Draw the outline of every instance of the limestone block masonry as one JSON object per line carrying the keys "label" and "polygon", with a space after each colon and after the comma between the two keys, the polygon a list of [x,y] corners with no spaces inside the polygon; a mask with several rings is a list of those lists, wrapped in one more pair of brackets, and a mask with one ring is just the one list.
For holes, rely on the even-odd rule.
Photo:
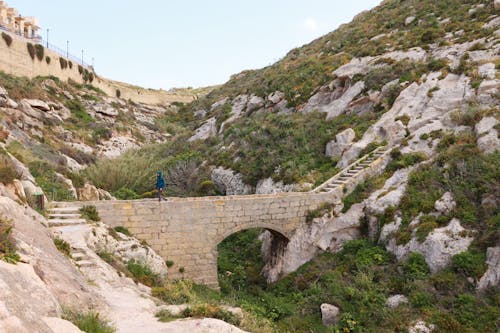
{"label": "limestone block masonry", "polygon": [[217,262],[217,245],[228,236],[242,230],[254,228],[265,228],[276,231],[289,238],[300,224],[304,223],[308,212],[317,208],[324,202],[341,202],[339,193],[332,192],[315,194],[301,193],[274,195],[259,195],[193,198],[184,199],[172,198],[167,201],[147,200],[115,201],[105,201],[86,203],[95,205],[103,222],[113,227],[124,226],[137,238],[145,241],[166,260],[174,261],[174,266],[169,269],[169,278],[188,278],[197,283],[207,285],[213,288],[218,288]]}
{"label": "limestone block masonry", "polygon": [[[9,47],[4,40],[0,39],[0,70],[8,74],[33,78],[39,76],[54,76],[58,78],[62,81],[67,81],[70,79],[78,83],[84,83],[83,78],[78,68],[78,63],[73,63],[72,68],[61,69],[59,58],[66,58],[49,49],[44,48],[44,57],[41,61],[36,58],[32,59],[27,50],[27,42],[35,43],[34,41],[24,39],[14,34],[9,34],[12,38],[12,43]],[[162,90],[147,89],[120,82],[98,77],[97,76],[91,84],[100,89],[110,96],[114,97],[120,91],[120,97],[127,100],[129,99],[135,102],[149,104],[163,105],[175,102],[189,103],[194,99],[193,95],[178,93],[173,93]],[[48,56],[51,59],[48,63],[45,58]]]}
{"label": "limestone block masonry", "polygon": [[254,228],[264,228],[276,231],[289,239],[300,225],[306,222],[306,217],[309,212],[318,208],[324,203],[341,204],[342,197],[354,189],[357,183],[382,171],[389,160],[388,152],[378,158],[346,183],[327,192],[289,193],[274,194],[189,198],[171,198],[166,201],[159,202],[155,199],[142,200],[77,202],[57,203],[58,207],[71,206],[95,205],[103,222],[112,227],[124,226],[137,238],[146,242],[166,260],[170,260],[175,263],[169,270],[169,279],[188,278],[197,283],[206,285],[218,289],[217,260],[217,245],[227,237],[242,230]]}

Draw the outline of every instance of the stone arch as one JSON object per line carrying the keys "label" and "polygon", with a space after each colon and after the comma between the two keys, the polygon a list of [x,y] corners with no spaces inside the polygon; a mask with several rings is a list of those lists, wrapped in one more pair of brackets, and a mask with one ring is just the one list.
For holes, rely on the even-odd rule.
{"label": "stone arch", "polygon": [[293,231],[291,230],[287,230],[281,226],[277,224],[256,222],[257,223],[252,223],[237,225],[230,229],[224,231],[221,235],[217,235],[215,239],[214,244],[215,249],[217,249],[218,244],[228,237],[239,232],[246,230],[260,228],[268,230],[280,234],[287,239],[290,239],[291,235]]}

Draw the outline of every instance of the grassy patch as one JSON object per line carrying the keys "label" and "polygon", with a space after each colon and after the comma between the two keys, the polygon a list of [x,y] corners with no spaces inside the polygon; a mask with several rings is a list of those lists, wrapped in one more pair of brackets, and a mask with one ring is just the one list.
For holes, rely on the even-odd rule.
{"label": "grassy patch", "polygon": [[108,320],[102,318],[98,312],[91,311],[86,313],[78,312],[75,310],[65,310],[63,314],[62,318],[71,322],[81,330],[87,333],[113,333],[117,330],[110,324]]}
{"label": "grassy patch", "polygon": [[12,221],[0,215],[0,260],[13,264],[17,263],[20,259],[19,255],[16,252],[12,235]]}
{"label": "grassy patch", "polygon": [[71,257],[71,248],[69,244],[65,240],[58,238],[54,238],[54,244],[58,250],[66,256],[69,257]]}
{"label": "grassy patch", "polygon": [[83,218],[87,219],[87,220],[95,222],[99,222],[100,221],[100,217],[96,207],[92,205],[85,205],[79,210]]}

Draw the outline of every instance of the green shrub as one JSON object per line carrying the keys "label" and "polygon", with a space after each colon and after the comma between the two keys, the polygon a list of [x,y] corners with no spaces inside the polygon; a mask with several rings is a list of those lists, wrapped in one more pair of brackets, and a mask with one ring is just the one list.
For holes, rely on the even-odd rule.
{"label": "green shrub", "polygon": [[79,210],[83,218],[87,219],[87,220],[95,222],[99,222],[100,221],[100,217],[96,207],[93,205],[85,205]]}
{"label": "green shrub", "polygon": [[69,257],[71,257],[71,246],[65,240],[58,238],[54,238],[54,243],[57,249],[66,256]]}
{"label": "green shrub", "polygon": [[143,284],[151,287],[156,286],[162,286],[163,282],[160,277],[160,276],[152,272],[150,268],[144,264],[136,261],[132,259],[127,264],[127,269],[132,275],[135,281],[139,282]]}
{"label": "green shrub", "polygon": [[78,71],[80,75],[83,75],[84,71],[84,70],[83,66],[79,65],[78,66]]}
{"label": "green shrub", "polygon": [[430,221],[423,222],[419,225],[417,230],[416,231],[417,240],[420,242],[424,242],[430,232],[431,232],[438,227],[438,223],[434,220],[430,220]]}
{"label": "green shrub", "polygon": [[116,89],[115,94],[116,97],[119,98],[121,97],[121,91],[118,89]]}
{"label": "green shrub", "polygon": [[35,58],[35,51],[36,53],[34,45],[30,43],[27,43],[27,47],[28,53],[33,61]]}
{"label": "green shrub", "polygon": [[37,59],[40,61],[42,61],[44,58],[44,48],[41,44],[37,44],[33,47],[35,47],[35,51]]}
{"label": "green shrub", "polygon": [[214,306],[209,304],[197,304],[187,308],[182,313],[184,317],[205,318],[213,318],[225,321],[233,325],[240,325],[240,318],[228,311],[224,310],[218,306]]}
{"label": "green shrub", "polygon": [[409,279],[424,279],[428,277],[430,273],[429,267],[428,266],[423,255],[419,253],[413,252],[409,254],[407,261],[403,265],[403,269],[406,277]]}
{"label": "green shrub", "polygon": [[326,214],[331,214],[335,205],[330,203],[322,203],[317,209],[310,211],[307,212],[306,218],[306,222],[308,223],[313,221],[313,219],[321,217],[325,215]]}
{"label": "green shrub", "polygon": [[193,287],[193,283],[189,281],[185,280],[179,281],[169,281],[165,284],[163,286],[153,287],[151,291],[152,296],[156,297],[168,304],[183,304],[194,301]]}
{"label": "green shrub", "polygon": [[46,56],[45,59],[46,63],[49,64],[51,63],[51,59],[50,56]]}
{"label": "green shrub", "polygon": [[5,42],[8,47],[10,47],[13,41],[12,37],[8,34],[4,32],[2,32],[2,38]]}
{"label": "green shrub", "polygon": [[16,170],[14,165],[10,158],[6,155],[0,155],[0,181],[4,184],[6,185],[12,183],[15,179],[19,179],[20,178],[20,174]]}
{"label": "green shrub", "polygon": [[487,267],[486,262],[486,257],[484,253],[473,253],[466,251],[461,253],[457,254],[452,257],[452,266],[455,271],[459,273],[463,274],[468,277],[472,277],[478,279],[483,275]]}
{"label": "green shrub", "polygon": [[79,121],[83,123],[81,124],[87,124],[92,123],[93,119],[86,111],[83,105],[78,100],[74,99],[75,100],[68,100],[66,103],[66,107],[71,111],[72,115],[76,121]]}
{"label": "green shrub", "polygon": [[68,66],[68,61],[65,59],[61,57],[59,59],[60,66],[62,70],[63,68],[63,70],[67,68]]}
{"label": "green shrub", "polygon": [[118,227],[114,227],[114,230],[117,232],[119,232],[125,235],[130,237],[131,235],[129,230],[125,227],[121,226],[116,226]]}
{"label": "green shrub", "polygon": [[138,199],[141,197],[139,195],[129,188],[123,187],[116,191],[112,193],[117,199],[126,200],[133,200]]}
{"label": "green shrub", "polygon": [[8,263],[15,264],[20,260],[20,256],[16,252],[12,237],[12,221],[0,215],[0,259]]}
{"label": "green shrub", "polygon": [[109,322],[101,317],[99,313],[91,311],[87,313],[82,313],[75,310],[65,310],[63,314],[62,318],[71,322],[81,330],[87,333],[114,333],[115,329]]}

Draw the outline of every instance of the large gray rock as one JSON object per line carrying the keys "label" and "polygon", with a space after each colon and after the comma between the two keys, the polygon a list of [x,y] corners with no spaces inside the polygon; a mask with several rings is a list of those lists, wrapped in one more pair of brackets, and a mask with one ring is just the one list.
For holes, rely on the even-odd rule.
{"label": "large gray rock", "polygon": [[96,201],[100,200],[99,193],[98,189],[93,185],[89,183],[85,183],[83,187],[78,189],[78,199],[81,201]]}
{"label": "large gray rock", "polygon": [[214,183],[217,187],[221,193],[228,195],[241,195],[248,194],[252,193],[252,188],[248,185],[243,182],[243,177],[240,173],[236,173],[232,170],[221,168],[223,167],[219,167],[212,170],[211,174],[211,178]]}
{"label": "large gray rock", "polygon": [[289,184],[285,185],[282,181],[276,182],[274,182],[272,178],[268,177],[270,178],[263,179],[258,182],[256,186],[255,194],[272,194],[286,192],[290,192],[294,191],[297,186],[294,184]]}
{"label": "large gray rock", "polygon": [[267,98],[271,103],[276,104],[283,100],[285,98],[285,94],[283,92],[277,91],[276,92],[269,94],[269,96]]}
{"label": "large gray rock", "polygon": [[494,7],[497,11],[498,10],[500,9],[500,0],[494,0]]}
{"label": "large gray rock", "polygon": [[500,150],[500,141],[498,138],[498,132],[495,128],[499,121],[493,117],[485,117],[475,126],[475,130],[477,137],[478,135],[477,144],[478,148],[483,152],[487,154],[490,154]]}
{"label": "large gray rock", "polygon": [[402,304],[406,304],[408,303],[408,299],[406,296],[399,294],[397,294],[389,297],[386,302],[386,306],[390,308],[396,308]]}
{"label": "large gray rock", "polygon": [[414,23],[415,18],[414,16],[410,16],[406,18],[405,21],[405,25],[410,25],[413,21]]}
{"label": "large gray rock", "polygon": [[139,146],[134,138],[126,136],[115,136],[104,142],[99,146],[99,154],[106,157],[110,158],[114,158],[119,156],[128,150],[138,148]]}
{"label": "large gray rock", "polygon": [[499,286],[500,282],[500,246],[495,247],[491,247],[487,249],[487,257],[486,262],[488,266],[487,270],[478,282],[477,289],[482,290],[486,289],[490,286]]}
{"label": "large gray rock", "polygon": [[251,95],[249,99],[248,98],[247,109],[248,112],[251,111],[261,108],[263,105],[264,107],[264,99],[260,97],[255,95]]}
{"label": "large gray rock", "polygon": [[443,214],[447,214],[451,212],[456,206],[456,203],[451,192],[447,192],[443,194],[443,195],[440,199],[436,201],[434,206],[436,210],[437,211]]}
{"label": "large gray rock", "polygon": [[340,310],[339,308],[333,305],[327,303],[323,303],[320,307],[323,325],[327,326],[331,326],[336,324],[339,320],[339,316]]}
{"label": "large gray rock", "polygon": [[496,64],[490,63],[485,63],[487,64],[480,65],[478,68],[478,73],[481,77],[489,79],[495,79],[496,74],[495,65]]}
{"label": "large gray rock", "polygon": [[37,99],[24,99],[21,101],[26,103],[33,108],[43,111],[50,111],[51,109],[49,105],[45,102]]}
{"label": "large gray rock", "polygon": [[408,329],[408,333],[431,333],[433,330],[434,332],[435,325],[431,324],[429,324],[421,320],[412,324]]}
{"label": "large gray rock", "polygon": [[327,143],[325,151],[326,156],[335,158],[339,158],[342,154],[350,145],[356,136],[355,131],[349,128],[337,134],[335,139]]}
{"label": "large gray rock", "polygon": [[362,81],[359,81],[349,88],[340,98],[325,106],[319,109],[319,111],[327,113],[327,120],[334,118],[338,116],[343,113],[356,96],[358,96],[363,90],[366,84]]}
{"label": "large gray rock", "polygon": [[385,225],[382,230],[380,237],[381,241],[387,241],[386,249],[395,254],[398,260],[404,260],[412,252],[417,252],[423,255],[432,273],[434,273],[448,266],[451,262],[451,258],[457,254],[466,251],[473,240],[471,233],[463,228],[458,219],[452,219],[447,226],[433,230],[427,237],[424,242],[421,243],[413,236],[409,243],[402,245],[397,245],[395,239],[390,237],[400,226],[401,221],[399,218],[396,222]]}
{"label": "large gray rock", "polygon": [[217,131],[216,118],[214,117],[208,120],[201,126],[197,129],[195,134],[187,140],[190,142],[197,140],[205,140],[216,135]]}

